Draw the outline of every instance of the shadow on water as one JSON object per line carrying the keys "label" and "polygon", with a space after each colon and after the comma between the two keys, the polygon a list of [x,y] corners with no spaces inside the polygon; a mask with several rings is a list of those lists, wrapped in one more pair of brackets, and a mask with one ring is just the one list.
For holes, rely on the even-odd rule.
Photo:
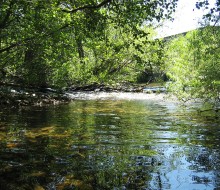
{"label": "shadow on water", "polygon": [[63,105],[47,107],[31,107],[14,112],[3,110],[0,113],[0,189],[15,190],[31,189],[38,190],[46,189],[50,190],[55,189],[61,190],[80,189],[175,189],[220,189],[220,120],[210,115],[200,115],[189,107],[184,108],[173,102],[155,98],[151,99],[137,98],[128,100],[124,99],[102,99],[76,100],[68,105]]}

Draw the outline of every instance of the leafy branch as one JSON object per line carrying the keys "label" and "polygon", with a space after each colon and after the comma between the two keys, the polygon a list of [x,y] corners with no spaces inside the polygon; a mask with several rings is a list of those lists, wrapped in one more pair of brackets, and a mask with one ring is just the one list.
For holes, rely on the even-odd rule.
{"label": "leafy branch", "polygon": [[63,9],[62,11],[64,12],[71,13],[75,13],[75,12],[87,9],[98,9],[102,7],[107,4],[112,2],[112,0],[104,0],[104,1],[96,5],[87,5],[83,6],[70,10]]}
{"label": "leafy branch", "polygon": [[[0,53],[6,52],[11,50],[12,49],[18,46],[26,45],[25,44],[25,43],[31,40],[36,39],[47,37],[53,35],[53,34],[62,30],[66,28],[67,28],[73,24],[74,23],[70,22],[66,24],[65,24],[59,28],[52,31],[50,31],[50,32],[35,36],[26,38],[26,39],[21,40],[11,44],[9,46],[1,48],[0,51]],[[96,5],[88,5],[82,6],[72,10],[61,10],[64,12],[71,13],[75,13],[82,10],[89,9],[98,9],[104,6],[112,1],[113,0],[104,0],[104,1]],[[10,5],[9,9],[6,16],[3,21],[0,25],[2,27],[4,27],[11,13],[11,6],[13,5]]]}

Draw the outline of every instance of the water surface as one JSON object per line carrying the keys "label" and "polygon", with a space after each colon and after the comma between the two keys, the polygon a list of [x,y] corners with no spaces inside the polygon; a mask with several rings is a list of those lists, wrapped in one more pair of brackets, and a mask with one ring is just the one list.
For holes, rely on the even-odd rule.
{"label": "water surface", "polygon": [[50,190],[91,189],[132,189],[149,189],[153,190],[164,189],[199,189],[220,189],[220,120],[214,113],[197,113],[194,108],[195,104],[184,107],[172,101],[164,100],[162,96],[135,94],[100,94],[83,94],[80,99],[80,94],[74,94],[76,100],[69,104],[45,107],[29,107],[18,110],[0,110],[0,189],[15,190],[31,189],[38,190],[46,189]]}

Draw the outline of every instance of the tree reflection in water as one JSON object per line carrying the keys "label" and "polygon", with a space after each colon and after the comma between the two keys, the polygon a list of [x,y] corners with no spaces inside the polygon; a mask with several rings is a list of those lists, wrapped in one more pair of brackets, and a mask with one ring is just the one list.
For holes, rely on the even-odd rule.
{"label": "tree reflection in water", "polygon": [[140,100],[77,100],[70,104],[48,107],[34,107],[13,111],[6,110],[0,113],[1,120],[0,125],[0,189],[14,190],[19,189],[212,189],[220,187],[220,161],[219,138],[220,130],[219,119],[211,119],[197,114],[191,109],[186,110],[172,102],[149,100],[150,101]]}

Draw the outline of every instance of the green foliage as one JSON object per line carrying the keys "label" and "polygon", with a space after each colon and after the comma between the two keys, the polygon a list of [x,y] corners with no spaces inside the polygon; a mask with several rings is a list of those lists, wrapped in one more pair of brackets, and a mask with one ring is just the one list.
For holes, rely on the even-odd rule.
{"label": "green foliage", "polygon": [[[24,85],[45,86],[49,85],[62,86],[69,85],[75,83],[86,83],[95,81],[102,82],[112,80],[135,80],[140,70],[147,69],[155,70],[152,68],[160,63],[158,62],[154,65],[155,60],[158,60],[158,56],[160,52],[155,53],[158,44],[155,45],[145,29],[140,28],[144,22],[149,23],[156,20],[158,21],[164,18],[169,18],[175,8],[177,0],[169,1],[147,1],[143,0],[139,1],[119,1],[105,0],[101,1],[91,0],[62,1],[58,0],[38,1],[31,1],[21,0],[17,1],[11,0],[6,1],[0,0],[0,72],[1,80],[8,80],[19,79]],[[153,61],[148,57],[152,57]]]}
{"label": "green foliage", "polygon": [[182,99],[187,100],[191,98],[202,98],[207,101],[219,101],[220,95],[220,64],[219,59],[220,51],[219,46],[220,32],[219,27],[206,27],[199,30],[190,32],[185,35],[187,36],[182,36],[171,41],[168,46],[166,66],[166,71],[172,80],[171,89],[178,97]]}
{"label": "green foliage", "polygon": [[142,27],[137,29],[141,35],[135,36],[135,34],[129,30],[129,26],[124,26],[124,28],[120,28],[114,25],[110,25],[105,31],[105,38],[102,42],[99,38],[94,45],[94,40],[85,45],[85,53],[87,56],[88,63],[86,64],[90,69],[87,71],[91,72],[92,80],[101,82],[112,81],[129,81],[131,82],[136,81],[137,77],[145,70],[151,73],[157,72],[162,61],[163,52],[162,49],[162,42],[153,40],[154,33],[152,29],[148,27]]}

